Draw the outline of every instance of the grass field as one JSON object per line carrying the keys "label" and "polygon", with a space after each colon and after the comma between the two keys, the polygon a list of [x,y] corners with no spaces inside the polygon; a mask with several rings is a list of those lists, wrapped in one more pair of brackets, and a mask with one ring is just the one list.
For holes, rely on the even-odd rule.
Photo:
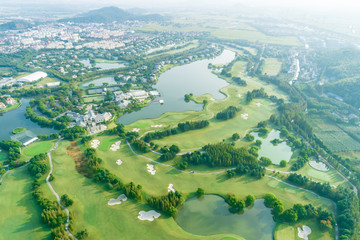
{"label": "grass field", "polygon": [[1,151],[0,154],[0,162],[6,160],[7,158],[7,153],[6,153],[3,151]]}
{"label": "grass field", "polygon": [[263,67],[262,74],[271,75],[269,76],[274,76],[278,74],[280,72],[282,63],[277,59],[275,58],[266,58],[264,61],[264,65]]}
{"label": "grass field", "polygon": [[45,142],[37,142],[32,144],[28,146],[23,149],[24,154],[28,156],[33,156],[37,155],[41,153],[46,153],[50,151],[50,150],[54,145],[54,141],[47,141]]}
{"label": "grass field", "polygon": [[278,224],[275,229],[274,238],[276,240],[300,240],[302,239],[298,237],[298,227],[302,227],[304,225],[311,227],[312,233],[308,236],[310,240],[314,239],[315,240],[326,240],[333,239],[333,237],[328,233],[330,232],[323,232],[319,227],[318,223],[316,223],[316,220],[305,220],[295,224]]}
{"label": "grass field", "polygon": [[27,168],[23,168],[11,173],[7,175],[0,187],[0,236],[0,240],[20,240],[27,239],[31,240],[50,239],[50,229],[46,228],[41,222],[40,216],[41,212],[31,194],[31,188],[32,178],[28,173]]}
{"label": "grass field", "polygon": [[332,169],[326,172],[319,171],[306,164],[303,168],[297,171],[298,174],[301,174],[310,178],[316,181],[324,182],[328,182],[331,184],[329,185],[334,185],[336,186],[344,184],[347,186],[348,186],[346,181],[338,174]]}
{"label": "grass field", "polygon": [[331,150],[334,152],[343,152],[356,151],[360,151],[360,143],[347,134],[344,130],[337,126],[337,124],[320,116],[309,115],[309,121],[314,128],[314,132],[324,143]]}
{"label": "grass field", "polygon": [[206,27],[195,25],[189,24],[184,26],[178,27],[173,25],[169,26],[163,26],[156,24],[149,24],[140,28],[139,30],[146,31],[164,31],[187,32],[210,32],[212,36],[222,39],[233,40],[246,40],[252,42],[256,42],[272,44],[286,45],[295,46],[299,46],[300,44],[299,40],[295,37],[281,37],[269,36],[264,34],[260,32],[255,29],[246,29],[239,27],[230,28],[226,26],[226,24],[209,25]]}
{"label": "grass field", "polygon": [[87,95],[83,96],[83,99],[85,103],[92,103],[93,101],[97,102],[102,101],[106,98],[104,97],[106,96],[98,94],[96,95]]}
{"label": "grass field", "polygon": [[[103,187],[81,175],[75,169],[74,160],[65,154],[70,143],[66,141],[62,141],[59,145],[58,149],[53,152],[54,168],[54,173],[55,179],[52,183],[56,191],[61,195],[67,193],[74,201],[74,205],[69,208],[74,219],[74,227],[76,232],[85,228],[89,231],[89,240],[108,239],[106,240],[117,239],[220,239],[227,236],[226,234],[206,237],[195,236],[184,231],[179,227],[173,219],[163,216],[153,222],[141,221],[137,218],[139,211],[144,210],[151,210],[147,205],[129,200],[120,205],[112,206],[107,205],[108,199],[118,197],[119,193],[109,192],[105,191]],[[50,192],[45,184],[40,187],[51,200],[55,198]],[[242,239],[235,236],[230,236],[236,239]]]}

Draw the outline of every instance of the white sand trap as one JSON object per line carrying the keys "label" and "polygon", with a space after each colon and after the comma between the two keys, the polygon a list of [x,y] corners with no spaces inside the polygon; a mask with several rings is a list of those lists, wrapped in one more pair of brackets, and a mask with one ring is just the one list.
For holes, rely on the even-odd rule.
{"label": "white sand trap", "polygon": [[116,161],[117,166],[118,165],[120,165],[124,162],[123,161],[119,159],[119,160]]}
{"label": "white sand trap", "polygon": [[298,237],[302,239],[308,240],[308,235],[310,235],[312,231],[311,232],[311,228],[305,225],[303,225],[301,230],[301,227],[298,227]]}
{"label": "white sand trap", "polygon": [[257,107],[261,107],[263,104],[259,102],[257,102],[256,105]]}
{"label": "white sand trap", "polygon": [[140,211],[139,214],[138,219],[142,220],[142,221],[146,220],[150,221],[154,221],[156,217],[157,218],[161,216],[161,214],[153,210],[151,210],[147,212],[145,211]]}
{"label": "white sand trap", "polygon": [[111,144],[113,145],[109,148],[113,151],[118,151],[116,150],[120,149],[120,147],[121,141],[117,141],[119,142],[115,142],[114,144]]}
{"label": "white sand trap", "polygon": [[132,132],[139,132],[140,130],[140,128],[134,128],[133,127]]}
{"label": "white sand trap", "polygon": [[156,171],[154,167],[155,166],[151,164],[147,164],[147,170],[150,174],[151,172],[151,175],[155,175]]}
{"label": "white sand trap", "polygon": [[174,190],[173,184],[169,184],[168,188],[168,192],[174,192],[175,194],[175,188]]}
{"label": "white sand trap", "polygon": [[99,147],[98,146],[100,145],[100,140],[96,139],[95,139],[91,141],[91,147],[95,149]]}
{"label": "white sand trap", "polygon": [[159,125],[151,125],[152,128],[159,128],[164,126],[161,124]]}
{"label": "white sand trap", "polygon": [[118,205],[127,200],[127,198],[125,194],[121,194],[117,199],[112,198],[108,201],[108,205],[112,206],[114,205]]}
{"label": "white sand trap", "polygon": [[249,115],[246,113],[242,114],[241,113],[241,117],[246,120],[248,119]]}
{"label": "white sand trap", "polygon": [[242,94],[238,94],[238,97],[241,98],[242,96]]}
{"label": "white sand trap", "polygon": [[325,172],[330,170],[329,169],[325,163],[321,162],[317,162],[312,160],[313,161],[309,161],[309,165],[313,168],[317,170]]}

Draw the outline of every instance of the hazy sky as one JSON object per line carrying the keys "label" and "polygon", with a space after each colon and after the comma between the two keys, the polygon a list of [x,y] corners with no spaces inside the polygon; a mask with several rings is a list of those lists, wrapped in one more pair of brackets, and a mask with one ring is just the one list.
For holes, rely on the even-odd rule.
{"label": "hazy sky", "polygon": [[334,9],[343,8],[351,10],[355,8],[360,9],[360,1],[356,0],[124,0],[74,0],[1,0],[0,5],[29,4],[62,4],[69,5],[75,4],[98,5],[113,5],[127,7],[137,7],[150,8],[154,7],[158,8],[162,7],[187,6],[191,7],[194,6],[198,7],[201,6],[214,6],[218,7],[236,5],[234,4],[255,5],[270,6],[277,5],[295,8],[301,6],[305,6],[309,8],[330,8]]}

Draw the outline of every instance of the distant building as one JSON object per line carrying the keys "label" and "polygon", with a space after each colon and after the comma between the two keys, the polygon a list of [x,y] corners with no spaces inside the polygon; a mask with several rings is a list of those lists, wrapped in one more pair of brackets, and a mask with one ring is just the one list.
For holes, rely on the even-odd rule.
{"label": "distant building", "polygon": [[16,79],[12,78],[4,78],[0,80],[0,88],[5,87],[10,87],[16,83],[17,81]]}
{"label": "distant building", "polygon": [[2,110],[6,108],[6,105],[2,102],[0,102],[0,109]]}
{"label": "distant building", "polygon": [[142,90],[130,90],[130,94],[132,95],[134,99],[141,100],[143,100],[149,97],[148,93],[146,91]]}
{"label": "distant building", "polygon": [[28,130],[27,131],[17,134],[13,136],[11,136],[11,140],[17,141],[21,142],[24,147],[29,145],[34,142],[38,140],[38,137],[32,132]]}
{"label": "distant building", "polygon": [[51,83],[47,83],[46,86],[49,87],[55,87],[60,86],[61,83],[59,82],[49,82]]}
{"label": "distant building", "polygon": [[25,82],[23,83],[27,82],[29,83],[38,81],[48,76],[47,73],[39,71],[26,76],[19,79],[18,78],[18,82]]}
{"label": "distant building", "polygon": [[16,100],[10,97],[6,99],[6,103],[9,105],[11,105],[11,106],[16,104],[18,102]]}

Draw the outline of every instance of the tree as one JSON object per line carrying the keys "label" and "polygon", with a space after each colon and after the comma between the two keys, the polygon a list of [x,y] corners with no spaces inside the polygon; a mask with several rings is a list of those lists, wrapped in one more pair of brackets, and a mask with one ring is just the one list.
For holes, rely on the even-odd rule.
{"label": "tree", "polygon": [[199,197],[204,195],[205,193],[204,189],[200,188],[198,188],[196,192],[197,196]]}
{"label": "tree", "polygon": [[88,234],[87,229],[83,229],[85,230],[80,231],[76,234],[76,238],[80,240],[86,239],[88,236]]}
{"label": "tree", "polygon": [[260,160],[262,164],[262,165],[267,166],[271,165],[272,163],[272,162],[269,158],[265,157],[261,157]]}
{"label": "tree", "polygon": [[253,195],[247,195],[245,199],[245,203],[246,207],[248,207],[254,204],[254,203],[256,199]]}
{"label": "tree", "polygon": [[235,141],[239,139],[240,139],[240,135],[238,133],[234,133],[232,136],[232,139]]}
{"label": "tree", "polygon": [[73,200],[71,199],[70,198],[67,194],[65,194],[61,196],[61,199],[60,199],[63,206],[68,207],[72,205],[73,204]]}
{"label": "tree", "polygon": [[283,212],[282,217],[285,221],[289,222],[294,223],[298,220],[298,217],[296,211],[293,209],[288,209]]}
{"label": "tree", "polygon": [[287,163],[286,160],[281,160],[280,163],[280,167],[286,167]]}

